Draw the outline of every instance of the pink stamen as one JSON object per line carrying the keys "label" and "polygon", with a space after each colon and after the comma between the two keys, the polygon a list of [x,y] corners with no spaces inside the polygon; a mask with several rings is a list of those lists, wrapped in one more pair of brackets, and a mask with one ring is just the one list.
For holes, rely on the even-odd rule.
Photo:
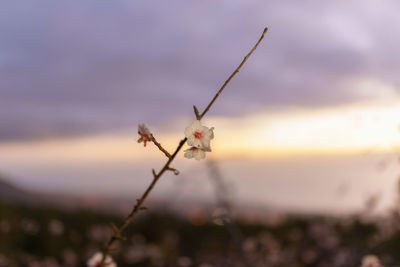
{"label": "pink stamen", "polygon": [[202,132],[197,131],[193,133],[193,134],[196,139],[200,139],[202,136]]}

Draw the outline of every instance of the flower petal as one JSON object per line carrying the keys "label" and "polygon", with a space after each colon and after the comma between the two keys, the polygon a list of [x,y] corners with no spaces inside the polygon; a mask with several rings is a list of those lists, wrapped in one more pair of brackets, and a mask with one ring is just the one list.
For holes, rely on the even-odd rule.
{"label": "flower petal", "polygon": [[[189,146],[191,146],[202,149],[206,151],[211,151],[210,144],[210,140],[214,138],[213,127],[211,129],[205,126],[201,125],[201,122],[198,120],[194,120],[192,124],[187,127],[186,127],[184,132],[187,139],[187,142]],[[200,138],[198,134],[198,133],[201,133]],[[197,138],[196,136],[197,133]]]}
{"label": "flower petal", "polygon": [[146,124],[142,123],[141,122],[138,126],[138,131],[140,135],[151,135],[151,133],[149,129]]}
{"label": "flower petal", "polygon": [[187,159],[195,158],[197,160],[204,159],[205,157],[206,152],[203,149],[195,147],[192,147],[184,151],[184,157],[189,158]]}

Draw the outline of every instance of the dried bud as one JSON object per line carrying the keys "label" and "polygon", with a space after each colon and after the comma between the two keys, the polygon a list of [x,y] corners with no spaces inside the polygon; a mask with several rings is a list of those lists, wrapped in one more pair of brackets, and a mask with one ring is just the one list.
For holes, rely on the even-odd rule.
{"label": "dried bud", "polygon": [[151,141],[152,137],[152,134],[147,126],[143,123],[142,123],[138,125],[138,133],[140,136],[140,137],[137,142],[139,143],[143,142],[144,144],[144,146],[146,146],[146,142]]}

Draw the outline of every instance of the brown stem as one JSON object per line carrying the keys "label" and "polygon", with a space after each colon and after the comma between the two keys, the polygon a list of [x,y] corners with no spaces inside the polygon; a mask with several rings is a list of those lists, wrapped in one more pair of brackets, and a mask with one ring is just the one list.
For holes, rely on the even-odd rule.
{"label": "brown stem", "polygon": [[199,112],[196,106],[194,105],[193,107],[197,121],[198,120],[202,119],[200,117],[200,116]]}
{"label": "brown stem", "polygon": [[268,30],[268,28],[266,27],[263,32],[260,38],[254,46],[250,51],[244,58],[237,68],[235,70],[224,83],[219,90],[212,100],[208,105],[204,111],[203,111],[198,119],[201,119],[209,110],[224,89],[232,79],[239,71],[244,64],[252,53],[255,51],[259,44],[263,39]]}
{"label": "brown stem", "polygon": [[[103,251],[103,257],[100,266],[105,267],[105,259],[110,253],[113,243],[117,240],[123,240],[123,235],[122,237],[123,232],[127,227],[133,220],[140,209],[141,209],[144,202],[154,187],[157,182],[164,173],[168,170],[172,169],[170,165],[183,146],[186,142],[187,138],[182,139],[176,149],[174,153],[171,155],[164,149],[161,146],[155,139],[153,136],[152,139],[153,143],[168,157],[168,160],[162,169],[157,174],[153,169],[153,179],[151,183],[140,198],[138,199],[136,204],[130,214],[125,219],[123,224],[119,227],[113,226],[114,233],[109,241]],[[248,58],[254,51],[262,40],[268,29],[269,28],[265,28],[259,40],[251,50],[246,56],[240,64],[225,82],[200,116],[197,116],[198,114],[197,108],[194,108],[196,115],[197,119],[201,119],[209,110],[215,101],[219,96],[223,90],[232,79],[239,71]]]}
{"label": "brown stem", "polygon": [[151,141],[160,149],[158,150],[162,151],[169,159],[171,156],[168,151],[165,150],[161,145],[161,144],[157,142],[153,135],[151,135]]}

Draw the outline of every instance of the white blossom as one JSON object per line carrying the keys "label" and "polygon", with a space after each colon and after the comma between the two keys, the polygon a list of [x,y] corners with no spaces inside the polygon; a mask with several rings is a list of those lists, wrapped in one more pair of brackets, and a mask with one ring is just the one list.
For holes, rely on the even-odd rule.
{"label": "white blossom", "polygon": [[213,129],[215,128],[209,128],[205,126],[202,126],[200,121],[199,120],[195,120],[190,126],[186,127],[184,132],[187,139],[188,145],[191,146],[205,150],[210,150],[210,140],[214,138]]}
{"label": "white blossom", "polygon": [[205,158],[206,151],[208,152],[212,151],[209,149],[207,150],[195,147],[192,147],[184,151],[184,157],[189,158],[187,159],[195,158],[196,160],[200,160]]}
{"label": "white blossom", "polygon": [[138,133],[140,136],[140,137],[137,142],[139,143],[143,142],[144,144],[144,146],[146,146],[146,142],[151,141],[152,134],[149,129],[146,125],[147,124],[142,123],[138,125]]}
{"label": "white blossom", "polygon": [[382,266],[378,257],[374,255],[365,255],[362,260],[361,267],[383,267],[383,264]]}
{"label": "white blossom", "polygon": [[[100,267],[101,261],[103,257],[103,254],[100,252],[96,252],[87,262],[87,266],[90,267]],[[105,267],[117,267],[117,265],[109,255],[107,255],[107,256],[104,263]]]}

